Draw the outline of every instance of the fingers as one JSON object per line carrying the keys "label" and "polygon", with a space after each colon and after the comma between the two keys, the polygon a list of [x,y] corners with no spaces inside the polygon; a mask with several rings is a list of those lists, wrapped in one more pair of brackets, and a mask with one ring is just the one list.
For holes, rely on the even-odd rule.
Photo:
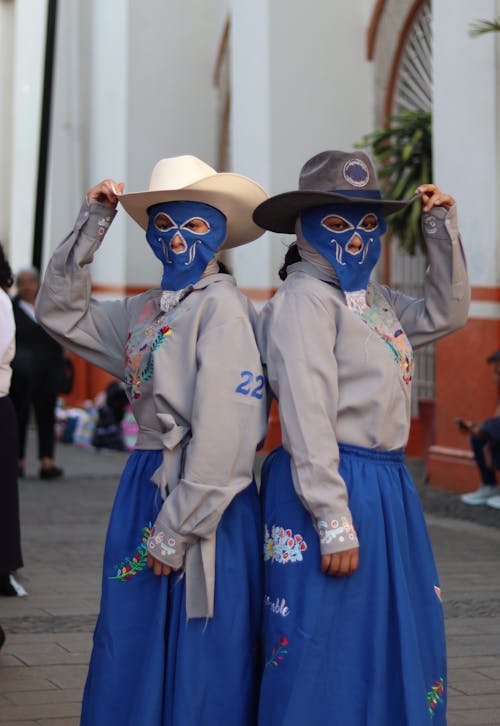
{"label": "fingers", "polygon": [[119,183],[111,179],[107,179],[102,181],[87,192],[87,196],[89,203],[94,202],[98,202],[114,208],[116,207],[118,200],[118,196],[123,193],[124,183]]}
{"label": "fingers", "polygon": [[323,555],[321,561],[321,572],[322,572],[330,576],[342,577],[351,575],[356,571],[359,565],[359,548],[356,548],[342,552],[327,555]]}
{"label": "fingers", "polygon": [[428,212],[435,206],[439,206],[448,209],[455,204],[454,198],[449,195],[442,193],[440,189],[434,184],[423,184],[417,188],[416,193],[421,195],[423,206],[423,212]]}
{"label": "fingers", "polygon": [[147,553],[147,564],[148,568],[153,569],[153,573],[158,576],[165,575],[169,575],[173,571],[171,567],[163,563],[159,560],[155,558],[149,553]]}

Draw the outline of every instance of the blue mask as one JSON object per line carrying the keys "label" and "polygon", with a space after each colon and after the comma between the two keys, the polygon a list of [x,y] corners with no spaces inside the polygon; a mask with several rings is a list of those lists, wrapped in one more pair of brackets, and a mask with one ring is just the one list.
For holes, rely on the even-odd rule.
{"label": "blue mask", "polygon": [[208,263],[225,239],[227,232],[226,218],[224,214],[210,205],[198,202],[174,201],[154,205],[148,209],[149,222],[146,232],[146,238],[156,257],[162,262],[164,270],[161,285],[164,290],[179,290],[198,281],[202,275]]}
{"label": "blue mask", "polygon": [[[338,277],[343,292],[352,292],[366,289],[370,275],[379,258],[381,251],[380,237],[386,231],[386,223],[375,207],[344,204],[333,204],[310,209],[301,214],[301,227],[303,236],[333,267]],[[334,225],[332,229],[327,222]]]}

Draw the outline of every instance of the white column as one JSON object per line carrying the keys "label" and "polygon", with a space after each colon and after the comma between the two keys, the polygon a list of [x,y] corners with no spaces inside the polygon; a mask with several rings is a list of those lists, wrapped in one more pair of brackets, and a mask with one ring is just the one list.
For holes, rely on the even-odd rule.
{"label": "white column", "polygon": [[12,145],[10,175],[11,192],[9,230],[7,235],[10,242],[10,262],[15,272],[17,268],[31,264],[34,220],[38,167],[42,95],[45,54],[47,7],[47,0],[17,0],[14,4],[13,75],[12,114]]}
{"label": "white column", "polygon": [[14,2],[0,2],[0,141],[0,240],[3,244],[6,255],[10,258],[12,244],[10,238],[11,161],[12,108],[13,80],[12,58],[13,48]]}
{"label": "white column", "polygon": [[[232,71],[232,155],[234,171],[248,173],[274,194],[297,188],[300,168],[306,160],[316,153],[326,149],[350,150],[373,126],[373,67],[366,59],[365,35],[371,7],[367,2],[350,3],[322,0],[306,3],[301,0],[257,0],[251,4],[245,0],[233,0],[232,51],[233,56]],[[234,252],[232,261],[239,284],[243,287],[267,288],[279,285],[277,273],[291,236],[267,234],[265,238]]]}
{"label": "white column", "polygon": [[[264,0],[249,3],[244,0],[232,0],[231,30],[231,159],[233,171],[251,177],[269,191],[271,184],[271,171],[272,163],[270,141],[272,128],[271,115],[271,94],[269,16],[268,3]],[[257,241],[231,251],[230,263],[240,286],[246,288],[269,288],[273,284],[270,257],[269,234]]]}
{"label": "white column", "polygon": [[456,197],[459,207],[460,225],[466,250],[472,285],[490,286],[499,285],[499,245],[500,237],[498,196],[499,192],[499,108],[498,77],[500,62],[498,52],[500,37],[496,32],[471,39],[469,32],[471,24],[480,19],[493,19],[498,16],[499,4],[493,0],[477,0],[473,3],[463,0],[433,0],[434,42],[434,154],[436,183]]}

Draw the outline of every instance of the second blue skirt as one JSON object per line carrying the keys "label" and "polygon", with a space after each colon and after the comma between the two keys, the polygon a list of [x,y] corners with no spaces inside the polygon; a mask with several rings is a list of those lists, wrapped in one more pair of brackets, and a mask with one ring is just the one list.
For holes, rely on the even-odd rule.
{"label": "second blue skirt", "polygon": [[186,620],[185,597],[185,580],[181,575],[156,576],[146,566],[146,541],[162,503],[157,487],[149,480],[162,461],[161,451],[135,451],[129,459],[121,479],[112,511],[104,554],[101,608],[94,636],[94,645],[84,694],[81,726],[181,726],[254,726],[256,719],[256,653],[262,601],[260,543],[261,527],[257,490],[254,483],[237,495],[223,515],[217,530],[215,607],[215,618]]}
{"label": "second blue skirt", "polygon": [[417,493],[400,452],[380,452],[342,444],[339,469],[349,492],[349,505],[360,542],[360,568],[350,577],[331,577],[321,573],[319,539],[310,516],[295,493],[291,477],[290,457],[281,446],[268,457],[263,468],[262,500],[265,525],[265,599],[262,677],[259,718],[259,726],[417,726],[446,724],[446,654],[441,593],[428,534]]}

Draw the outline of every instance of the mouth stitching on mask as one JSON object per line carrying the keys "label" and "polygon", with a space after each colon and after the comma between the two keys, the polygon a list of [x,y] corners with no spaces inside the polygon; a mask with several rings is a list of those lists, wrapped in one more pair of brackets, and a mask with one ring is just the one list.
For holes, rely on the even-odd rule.
{"label": "mouth stitching on mask", "polygon": [[201,240],[195,240],[195,242],[194,242],[189,250],[189,255],[188,259],[185,263],[184,261],[184,266],[188,266],[192,264],[195,260],[196,254],[197,249],[196,248],[198,244],[201,244]]}

